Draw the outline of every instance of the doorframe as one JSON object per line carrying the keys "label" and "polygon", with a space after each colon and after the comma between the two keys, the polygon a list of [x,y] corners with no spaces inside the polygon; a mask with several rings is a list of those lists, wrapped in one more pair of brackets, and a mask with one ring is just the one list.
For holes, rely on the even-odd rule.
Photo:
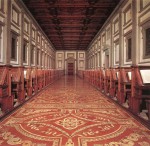
{"label": "doorframe", "polygon": [[75,73],[75,67],[74,63],[68,62],[67,63],[67,75],[69,75],[68,72],[68,66],[69,64],[73,64],[73,74],[72,75],[76,74]]}
{"label": "doorframe", "polygon": [[68,74],[68,63],[73,63],[73,75],[77,74],[76,73],[76,66],[75,68],[76,63],[76,59],[72,57],[67,57],[69,58],[65,59],[66,65],[66,69],[65,74]]}

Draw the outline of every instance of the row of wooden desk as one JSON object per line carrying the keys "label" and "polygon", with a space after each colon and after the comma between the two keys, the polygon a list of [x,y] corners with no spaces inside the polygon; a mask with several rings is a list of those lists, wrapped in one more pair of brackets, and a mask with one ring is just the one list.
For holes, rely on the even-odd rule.
{"label": "row of wooden desk", "polygon": [[150,122],[150,66],[133,66],[131,67],[123,67],[104,69],[102,68],[98,70],[82,70],[78,71],[78,75],[85,80],[89,82],[94,86],[97,88],[106,95],[110,97],[115,100],[118,103],[139,117],[142,118],[148,122]]}
{"label": "row of wooden desk", "polygon": [[0,108],[1,110],[0,117],[4,116],[7,113],[13,110],[14,108],[23,103],[28,99],[34,95],[39,92],[45,87],[52,83],[58,79],[63,75],[64,75],[64,71],[63,70],[47,69],[40,69],[28,67],[20,67],[8,66],[4,65],[6,66],[0,66]]}

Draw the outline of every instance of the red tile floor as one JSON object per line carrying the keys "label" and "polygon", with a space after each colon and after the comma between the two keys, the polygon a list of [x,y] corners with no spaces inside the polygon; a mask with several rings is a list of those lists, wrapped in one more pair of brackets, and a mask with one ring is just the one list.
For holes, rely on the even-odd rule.
{"label": "red tile floor", "polygon": [[5,119],[0,123],[0,145],[3,146],[70,146],[150,146],[150,131],[132,117],[125,111],[116,105],[97,90],[90,85],[84,81],[77,77],[71,76],[66,77],[62,77],[62,79],[56,82],[43,91],[38,95],[34,97],[28,102]]}

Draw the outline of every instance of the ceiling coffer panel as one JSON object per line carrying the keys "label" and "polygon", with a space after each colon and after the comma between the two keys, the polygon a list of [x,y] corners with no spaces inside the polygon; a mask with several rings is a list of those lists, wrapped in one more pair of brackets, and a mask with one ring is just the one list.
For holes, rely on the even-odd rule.
{"label": "ceiling coffer panel", "polygon": [[89,44],[102,26],[112,12],[121,0],[23,0],[24,3],[37,21],[43,30],[55,47],[56,50],[86,50]]}

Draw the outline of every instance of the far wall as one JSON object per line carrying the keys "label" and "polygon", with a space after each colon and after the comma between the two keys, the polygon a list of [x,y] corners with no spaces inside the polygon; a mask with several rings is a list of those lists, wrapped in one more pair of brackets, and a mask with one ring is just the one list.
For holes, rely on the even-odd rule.
{"label": "far wall", "polygon": [[85,55],[85,51],[65,51],[61,50],[63,51],[56,51],[56,69],[65,70],[65,74],[68,74],[68,63],[73,63],[74,65],[74,74],[76,74],[77,70],[85,70],[85,57],[86,59]]}

